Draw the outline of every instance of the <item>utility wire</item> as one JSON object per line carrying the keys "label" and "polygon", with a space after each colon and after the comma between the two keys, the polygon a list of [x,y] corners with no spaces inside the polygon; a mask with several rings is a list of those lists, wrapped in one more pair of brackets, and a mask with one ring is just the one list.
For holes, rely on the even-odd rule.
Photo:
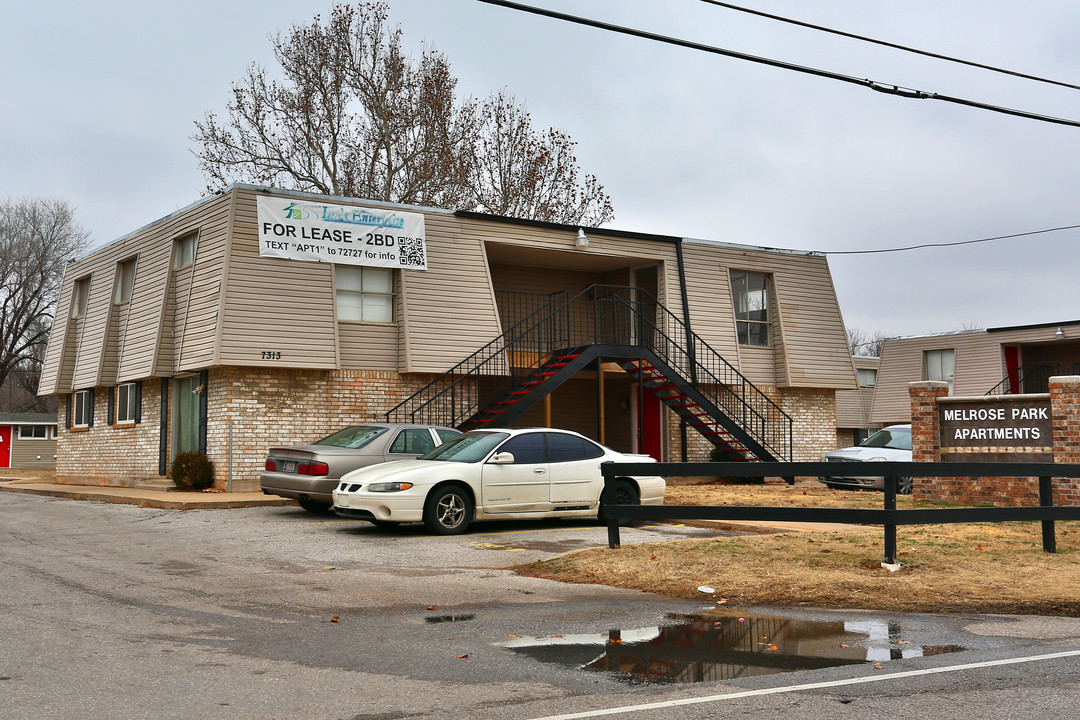
{"label": "utility wire", "polygon": [[485,3],[618,33],[770,66],[857,85],[879,92],[912,99],[932,99],[1055,124],[1080,127],[1080,121],[1055,117],[934,93],[913,89],[786,62],[657,34],[604,22],[504,0],[478,0]]}
{"label": "utility wire", "polygon": [[701,0],[701,2],[790,24],[892,48],[916,54],[1026,79],[1073,89],[1080,89],[1080,85],[1054,80],[949,56],[843,31],[756,10],[716,0]]}
{"label": "utility wire", "polygon": [[933,247],[949,247],[974,244],[1035,235],[1080,228],[1080,225],[1069,225],[1032,231],[998,236],[964,241],[941,243],[930,243],[896,248],[852,251],[818,251],[826,255],[848,255],[871,254],[900,252]]}

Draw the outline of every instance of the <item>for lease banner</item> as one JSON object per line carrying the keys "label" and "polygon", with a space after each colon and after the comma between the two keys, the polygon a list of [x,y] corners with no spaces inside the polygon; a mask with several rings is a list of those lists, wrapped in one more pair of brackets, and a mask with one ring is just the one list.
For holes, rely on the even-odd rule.
{"label": "for lease banner", "polygon": [[258,229],[260,256],[309,261],[421,270],[427,270],[427,261],[424,218],[423,214],[260,196],[257,200]]}

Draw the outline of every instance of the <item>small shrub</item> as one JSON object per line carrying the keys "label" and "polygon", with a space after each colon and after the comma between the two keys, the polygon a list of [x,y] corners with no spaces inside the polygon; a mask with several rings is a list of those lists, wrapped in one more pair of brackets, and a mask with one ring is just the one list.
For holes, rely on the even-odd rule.
{"label": "small shrub", "polygon": [[170,474],[174,484],[180,491],[198,491],[213,486],[213,464],[205,455],[195,452],[183,452],[176,455],[172,463]]}

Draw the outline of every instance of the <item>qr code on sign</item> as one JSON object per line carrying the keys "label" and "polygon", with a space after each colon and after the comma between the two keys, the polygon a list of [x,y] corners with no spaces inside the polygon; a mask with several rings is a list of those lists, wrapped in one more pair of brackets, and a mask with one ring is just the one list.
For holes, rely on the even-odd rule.
{"label": "qr code on sign", "polygon": [[426,267],[425,247],[423,239],[419,238],[398,238],[399,252],[399,263],[401,266],[414,267]]}

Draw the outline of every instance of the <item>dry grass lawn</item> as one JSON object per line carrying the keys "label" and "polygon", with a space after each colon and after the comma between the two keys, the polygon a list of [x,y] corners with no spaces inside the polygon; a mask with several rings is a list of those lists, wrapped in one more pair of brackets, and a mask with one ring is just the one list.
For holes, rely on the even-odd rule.
{"label": "dry grass lawn", "polygon": [[[822,532],[783,533],[657,543],[583,551],[517,569],[523,574],[569,582],[602,584],[735,605],[797,605],[917,612],[997,613],[1080,615],[1080,522],[1062,522],[1057,524],[1057,554],[1042,552],[1040,523],[997,523],[898,527],[899,572],[882,568],[883,532],[880,527],[864,527]],[[670,504],[848,507],[881,507],[882,493],[828,490],[818,485],[671,486],[666,502]],[[898,498],[898,508],[917,506],[910,498]],[[716,593],[701,592],[700,586],[712,587]]]}

